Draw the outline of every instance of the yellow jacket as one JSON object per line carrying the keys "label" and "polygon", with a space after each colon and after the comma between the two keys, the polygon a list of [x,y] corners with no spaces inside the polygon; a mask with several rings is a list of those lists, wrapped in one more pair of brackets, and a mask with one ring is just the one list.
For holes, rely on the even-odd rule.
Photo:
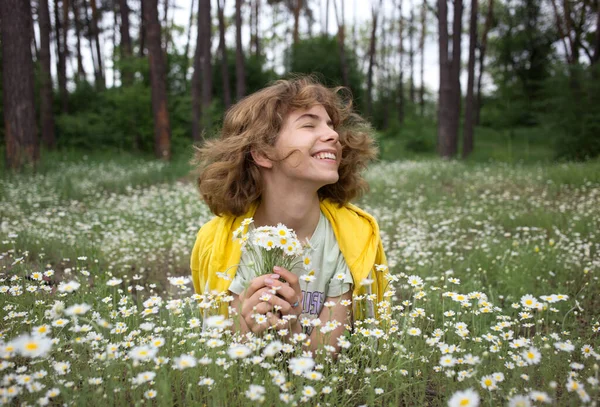
{"label": "yellow jacket", "polygon": [[[376,295],[377,303],[381,301],[388,282],[386,278],[387,271],[376,271],[374,265],[387,265],[377,222],[371,215],[351,204],[340,206],[324,199],[319,207],[330,223],[341,251],[351,272],[354,282],[353,297],[372,293]],[[200,228],[192,251],[190,263],[193,283],[196,293],[220,293],[228,290],[231,280],[218,276],[217,272],[226,273],[232,280],[234,276],[241,258],[241,245],[233,239],[233,231],[239,227],[243,219],[253,217],[257,207],[254,203],[245,215],[239,217],[227,216],[215,217]],[[365,285],[359,283],[366,278],[374,279],[373,283]],[[220,312],[227,314],[227,307],[222,307]],[[355,319],[362,319],[365,315],[355,315]]]}

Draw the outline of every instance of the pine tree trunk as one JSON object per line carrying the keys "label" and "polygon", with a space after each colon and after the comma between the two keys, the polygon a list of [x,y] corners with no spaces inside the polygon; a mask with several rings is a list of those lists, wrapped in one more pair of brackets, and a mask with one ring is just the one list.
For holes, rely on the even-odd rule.
{"label": "pine tree trunk", "polygon": [[201,100],[203,113],[201,117],[203,130],[207,130],[211,127],[210,107],[212,100],[212,62],[211,47],[212,27],[211,0],[199,0],[199,30],[201,30],[201,61],[202,83]]}
{"label": "pine tree trunk", "polygon": [[405,113],[404,82],[403,84],[404,78],[403,74],[404,68],[404,49],[403,45],[404,35],[404,21],[402,11],[402,0],[400,0],[399,5],[399,41],[398,52],[400,60],[399,63],[399,76],[397,90],[398,104],[397,102],[398,116],[398,121],[401,126],[404,123]]}
{"label": "pine tree trunk", "polygon": [[338,43],[338,50],[340,59],[340,63],[342,79],[342,84],[346,87],[350,88],[349,76],[349,72],[345,48],[345,22],[344,1],[342,0],[341,5],[341,16],[338,18],[337,0],[333,1],[334,6],[334,10],[338,27],[338,37],[337,35]]}
{"label": "pine tree trunk", "polygon": [[63,27],[60,16],[59,0],[54,0],[55,33],[57,60],[57,71],[59,91],[61,103],[61,109],[62,113],[68,113],[68,96],[66,82],[66,70],[65,51],[65,47],[62,42],[64,37],[62,35]]}
{"label": "pine tree trunk", "polygon": [[261,31],[259,27],[260,21],[260,6],[261,0],[254,0],[255,13],[254,30],[255,30],[254,37],[254,54],[258,57],[261,53],[260,38],[260,33]]}
{"label": "pine tree trunk", "polygon": [[463,0],[454,0],[453,21],[452,50],[451,75],[452,90],[451,109],[452,128],[451,149],[451,155],[455,156],[458,151],[458,136],[460,123],[461,101],[460,75],[461,63],[461,48],[462,26]]}
{"label": "pine tree trunk", "polygon": [[236,35],[236,95],[238,101],[246,95],[245,65],[242,40],[241,36],[242,28],[242,21],[241,10],[242,0],[236,0],[235,13]]}
{"label": "pine tree trunk", "polygon": [[189,65],[189,53],[191,38],[191,34],[193,26],[193,23],[195,0],[192,0],[191,4],[189,20],[188,27],[186,43],[184,50],[184,58],[182,72],[183,70],[183,79],[187,84],[187,73]]}
{"label": "pine tree trunk", "polygon": [[34,74],[31,45],[31,35],[32,15],[29,1],[17,0],[1,0],[0,5],[0,12],[2,39],[2,57],[3,98],[5,141],[5,166],[10,169],[21,169],[27,165],[35,165],[39,158],[39,146],[36,133],[36,118],[34,100]]}
{"label": "pine tree trunk", "polygon": [[596,65],[600,59],[600,1],[598,2],[597,2],[596,25],[595,44],[592,62],[592,65]]}
{"label": "pine tree trunk", "polygon": [[40,46],[40,112],[41,134],[42,141],[44,146],[49,149],[54,149],[56,145],[53,110],[53,91],[51,71],[50,35],[51,27],[48,0],[40,0],[38,11],[39,16]]}
{"label": "pine tree trunk", "polygon": [[471,8],[469,32],[469,49],[468,72],[468,78],[464,126],[462,153],[462,158],[467,158],[473,150],[474,144],[474,136],[476,101],[474,97],[475,57],[475,48],[477,40],[477,24],[478,0],[471,0]]}
{"label": "pine tree trunk", "polygon": [[421,12],[421,33],[419,42],[420,62],[420,83],[419,94],[420,116],[424,118],[424,111],[425,105],[424,94],[425,90],[424,79],[424,51],[426,32],[426,25],[427,5],[426,0],[423,0]]}
{"label": "pine tree trunk", "polygon": [[90,0],[92,15],[91,23],[92,35],[94,37],[95,45],[96,57],[98,72],[98,76],[96,79],[96,86],[101,90],[105,89],[105,78],[102,61],[102,55],[99,38],[98,13],[96,2],[96,0]]}
{"label": "pine tree trunk", "polygon": [[[139,49],[138,53],[139,57],[145,57],[146,41],[146,23],[143,17],[141,19],[139,30]],[[145,7],[146,0],[140,0],[140,7],[142,16],[145,15],[145,11],[146,5]]]}
{"label": "pine tree trunk", "polygon": [[377,23],[379,10],[381,6],[382,0],[379,1],[379,6],[377,9],[373,5],[372,12],[372,26],[370,42],[369,51],[369,61],[367,77],[367,113],[368,117],[372,117],[373,111],[372,100],[373,76],[373,72],[375,60],[376,48],[376,41]]}
{"label": "pine tree trunk", "polygon": [[161,45],[161,29],[158,17],[158,0],[145,0],[144,17],[146,28],[148,57],[150,68],[150,76],[155,139],[155,156],[160,159],[167,160],[171,159],[170,142],[171,134],[167,104],[166,67]]}
{"label": "pine tree trunk", "polygon": [[293,37],[293,45],[297,45],[299,38],[299,25],[300,11],[302,7],[303,1],[304,0],[295,0],[295,3],[293,12],[294,16]]}
{"label": "pine tree trunk", "polygon": [[438,105],[438,153],[445,158],[451,158],[453,155],[452,140],[452,88],[451,63],[448,53],[448,41],[449,37],[447,23],[447,0],[438,0],[438,20],[439,42],[439,53],[440,75]]}
{"label": "pine tree trunk", "polygon": [[480,116],[481,108],[483,103],[481,94],[481,90],[482,78],[484,71],[484,67],[485,57],[487,46],[487,38],[493,22],[493,10],[494,0],[489,0],[488,5],[488,9],[484,26],[484,30],[482,34],[481,43],[479,50],[479,69],[477,83],[477,100],[475,106],[476,106],[475,123],[477,126],[480,122]]}
{"label": "pine tree trunk", "polygon": [[123,66],[121,73],[123,85],[130,86],[133,82],[134,74],[129,67],[130,62],[129,60],[132,56],[133,51],[129,28],[129,8],[126,0],[119,0],[119,9],[121,20],[120,29],[121,43],[120,50]]}
{"label": "pine tree trunk", "polygon": [[82,55],[81,50],[81,33],[82,29],[80,19],[80,9],[78,0],[71,0],[71,6],[74,17],[74,23],[76,35],[76,42],[77,64],[77,76],[79,81],[86,80],[86,73],[84,68]]}
{"label": "pine tree trunk", "polygon": [[231,102],[231,92],[229,80],[229,75],[227,53],[225,38],[225,27],[224,16],[225,0],[217,0],[219,28],[219,49],[221,64],[221,71],[223,91],[223,102],[225,110],[229,109]]}
{"label": "pine tree trunk", "polygon": [[95,54],[93,50],[94,48],[93,35],[89,34],[92,32],[92,27],[91,20],[89,16],[87,0],[83,0],[83,6],[86,28],[87,26],[89,48],[93,66],[95,83],[99,83],[99,74]]}
{"label": "pine tree trunk", "polygon": [[408,31],[409,37],[409,70],[410,74],[409,85],[409,95],[412,106],[416,103],[415,92],[414,69],[414,34],[415,30],[414,23],[414,9],[412,1],[410,3],[410,18]]}

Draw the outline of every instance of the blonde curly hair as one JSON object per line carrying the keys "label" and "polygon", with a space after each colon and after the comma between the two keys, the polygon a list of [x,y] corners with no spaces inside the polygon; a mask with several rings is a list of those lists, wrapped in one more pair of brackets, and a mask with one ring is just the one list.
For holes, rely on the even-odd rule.
{"label": "blonde curly hair", "polygon": [[329,115],[338,134],[342,149],[342,159],[338,170],[339,180],[334,184],[326,185],[318,190],[319,198],[330,200],[341,205],[361,196],[368,190],[368,185],[361,173],[377,154],[372,127],[362,118],[353,112],[351,93],[345,87],[327,88],[311,76],[302,76],[287,80],[278,80],[269,86],[246,97],[230,108],[225,115],[219,138],[206,141],[202,147],[196,147],[194,162],[198,176],[197,185],[202,197],[214,214],[218,216],[229,215],[240,216],[247,212],[253,202],[260,200],[263,186],[259,167],[253,160],[251,150],[273,160],[283,160],[288,157],[276,158],[274,145],[287,115],[293,110],[310,108],[315,105],[321,104]]}

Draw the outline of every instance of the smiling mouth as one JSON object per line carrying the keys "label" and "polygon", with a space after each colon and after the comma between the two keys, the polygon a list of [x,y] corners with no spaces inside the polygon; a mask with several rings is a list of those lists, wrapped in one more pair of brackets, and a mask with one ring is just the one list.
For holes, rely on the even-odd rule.
{"label": "smiling mouth", "polygon": [[315,158],[323,160],[323,159],[336,160],[336,155],[332,153],[328,152],[323,152],[313,155],[313,158]]}

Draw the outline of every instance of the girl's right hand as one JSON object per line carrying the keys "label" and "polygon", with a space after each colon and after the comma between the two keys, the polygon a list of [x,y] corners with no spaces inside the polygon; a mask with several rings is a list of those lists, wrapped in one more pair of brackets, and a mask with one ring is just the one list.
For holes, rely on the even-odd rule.
{"label": "girl's right hand", "polygon": [[247,289],[240,293],[239,298],[239,303],[241,307],[240,315],[249,330],[256,334],[260,334],[271,326],[277,327],[280,319],[274,311],[274,306],[279,300],[270,285],[281,277],[277,274],[266,274],[253,279]]}

